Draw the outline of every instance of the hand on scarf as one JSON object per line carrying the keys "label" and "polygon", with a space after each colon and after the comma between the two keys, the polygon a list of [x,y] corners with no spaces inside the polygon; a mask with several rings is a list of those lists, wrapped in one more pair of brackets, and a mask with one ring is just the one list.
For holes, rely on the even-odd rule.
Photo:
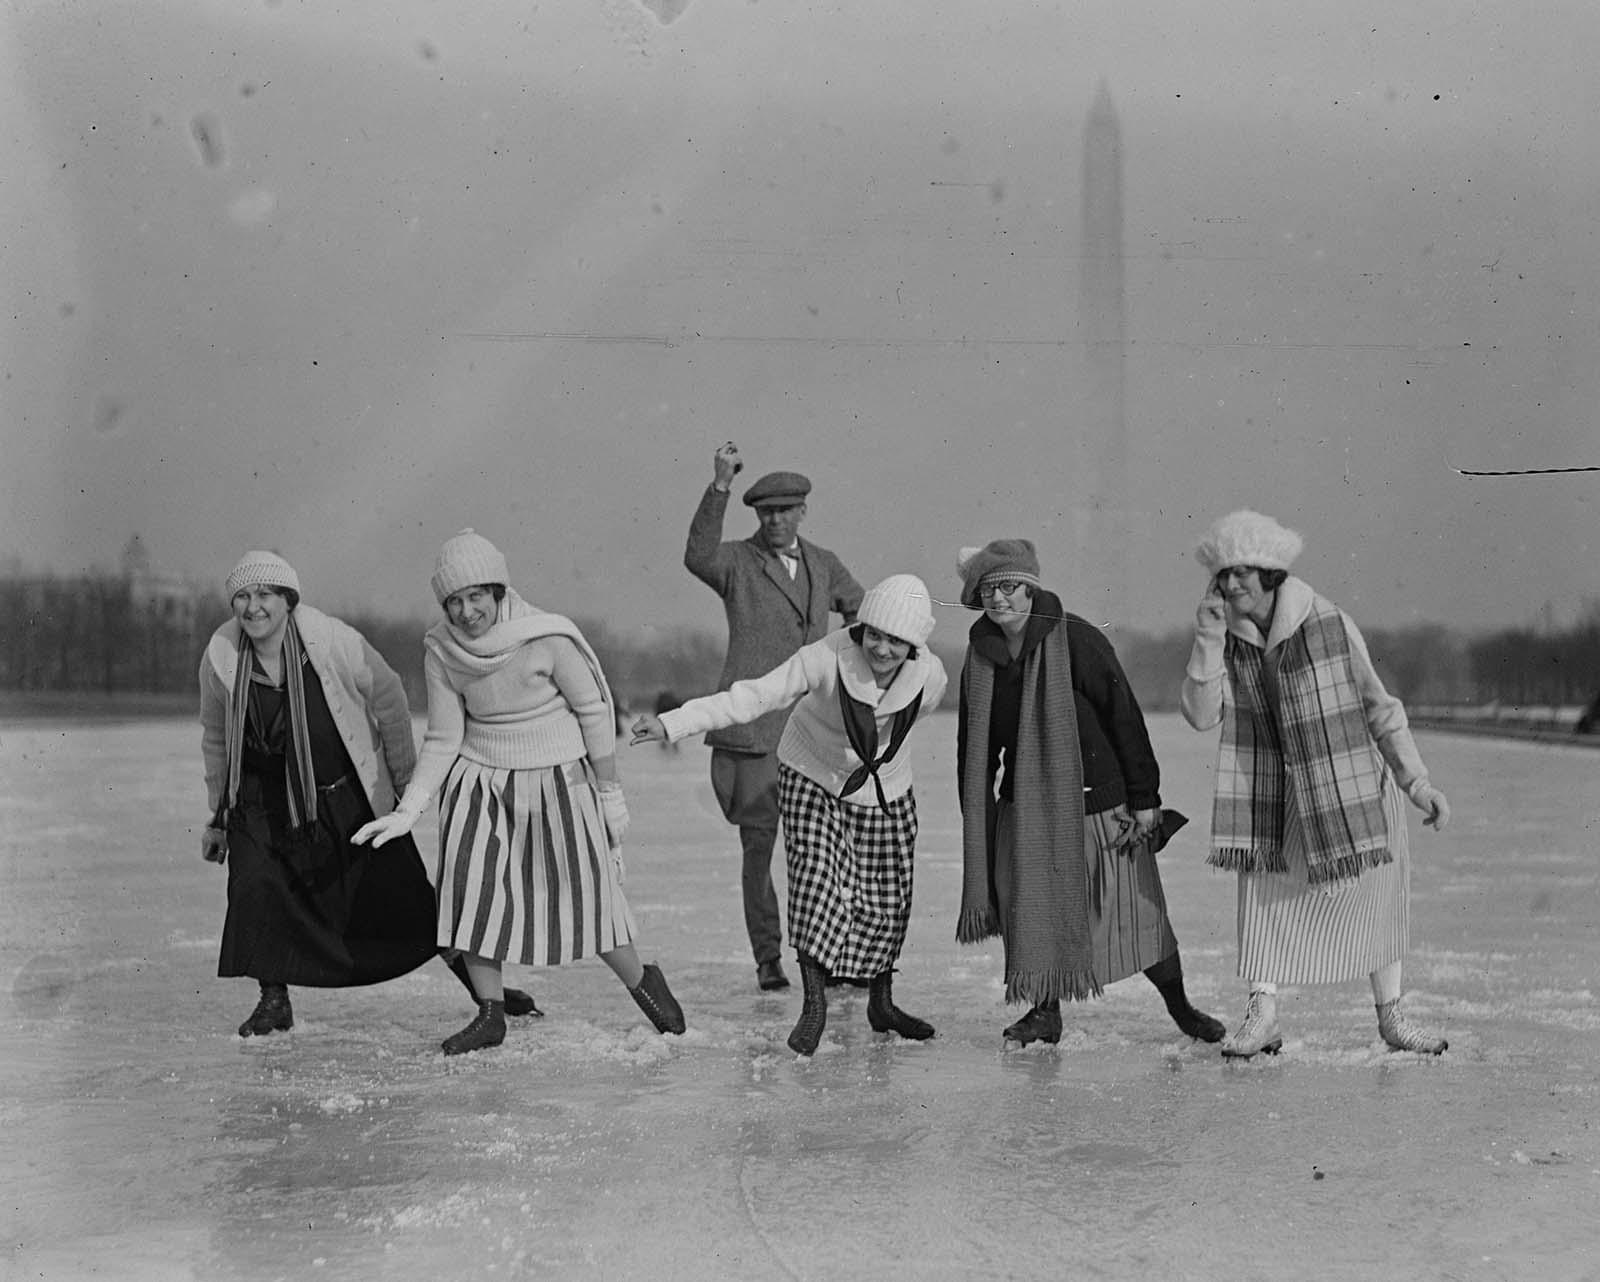
{"label": "hand on scarf", "polygon": [[621,784],[616,782],[603,782],[598,788],[600,807],[612,848],[619,848],[631,823]]}
{"label": "hand on scarf", "polygon": [[208,826],[202,831],[201,850],[203,860],[219,864],[225,863],[227,855],[227,835],[224,829]]}
{"label": "hand on scarf", "polygon": [[405,836],[410,832],[420,817],[418,812],[396,810],[364,825],[350,838],[352,844],[366,844],[370,842],[376,849],[389,841]]}
{"label": "hand on scarf", "polygon": [[1430,784],[1424,784],[1411,795],[1412,803],[1425,813],[1424,825],[1441,831],[1450,819],[1450,807],[1444,794]]}

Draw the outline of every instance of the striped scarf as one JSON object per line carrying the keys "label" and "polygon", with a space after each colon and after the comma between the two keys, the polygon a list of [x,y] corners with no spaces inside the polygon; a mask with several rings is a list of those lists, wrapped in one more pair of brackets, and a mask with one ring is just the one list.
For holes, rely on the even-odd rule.
{"label": "striped scarf", "polygon": [[[315,824],[317,817],[317,793],[314,776],[305,699],[304,672],[307,657],[292,611],[287,620],[282,645],[282,660],[289,705],[289,750],[286,755],[286,784],[292,832]],[[240,630],[226,747],[228,784],[212,825],[226,829],[228,816],[237,799],[242,770],[243,745],[252,681],[271,684],[255,671],[254,653],[249,637]]]}
{"label": "striped scarf", "polygon": [[[961,762],[964,872],[957,940],[969,944],[1000,933],[1006,944],[1006,1002],[1097,997],[1102,989],[1093,973],[1081,755],[1067,630],[1047,623],[1048,631],[1025,654],[1013,791],[1015,831],[1008,921],[1000,922],[993,886],[994,794],[988,772],[990,719],[996,666],[969,643],[962,679],[965,756]],[[1034,601],[1041,613],[1060,613],[1058,600],[1043,592]],[[1029,625],[1030,642],[1041,619],[1037,614]]]}
{"label": "striped scarf", "polygon": [[1224,650],[1233,696],[1226,702],[1218,755],[1209,864],[1234,871],[1287,871],[1283,851],[1286,800],[1292,791],[1303,834],[1310,882],[1321,883],[1351,877],[1392,859],[1383,802],[1388,770],[1370,735],[1361,698],[1352,675],[1349,641],[1340,612],[1319,597],[1304,625],[1269,654],[1229,633]]}

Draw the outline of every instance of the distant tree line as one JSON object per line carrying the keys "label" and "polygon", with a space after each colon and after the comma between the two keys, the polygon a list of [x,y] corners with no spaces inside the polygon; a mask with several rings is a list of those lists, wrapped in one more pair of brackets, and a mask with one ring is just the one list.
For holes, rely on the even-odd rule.
{"label": "distant tree line", "polygon": [[[62,576],[16,573],[0,577],[0,690],[177,693],[192,691],[203,646],[229,611],[213,590],[123,571]],[[1600,601],[1569,628],[1520,627],[1469,638],[1437,624],[1365,631],[1373,661],[1389,689],[1408,704],[1441,706],[1491,703],[1524,706],[1587,704],[1600,690]],[[697,629],[624,630],[600,620],[579,620],[579,625],[597,652],[619,701],[625,708],[646,709],[663,690],[685,699],[714,689],[725,649],[722,637]],[[1193,637],[1185,630],[1158,636],[1118,630],[1110,634],[1133,688],[1147,710],[1175,709]],[[418,711],[425,707],[421,637],[430,621],[363,615],[343,615],[397,668]],[[950,670],[953,704],[965,636],[933,646]]]}

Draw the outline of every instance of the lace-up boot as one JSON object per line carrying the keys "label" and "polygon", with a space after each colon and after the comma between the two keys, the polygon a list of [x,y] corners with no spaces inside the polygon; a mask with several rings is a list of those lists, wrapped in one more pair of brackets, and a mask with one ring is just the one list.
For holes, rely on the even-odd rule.
{"label": "lace-up boot", "polygon": [[1384,1041],[1393,1049],[1436,1055],[1447,1049],[1448,1043],[1444,1037],[1426,1031],[1413,1024],[1399,1008],[1399,999],[1376,1005],[1380,1031]]}
{"label": "lace-up boot", "polygon": [[507,1035],[503,1000],[480,1000],[478,1013],[470,1023],[441,1043],[445,1055],[457,1055],[500,1045]]}
{"label": "lace-up boot", "polygon": [[293,1025],[293,1015],[287,985],[264,982],[260,983],[260,996],[257,1004],[251,1014],[237,1029],[241,1037],[258,1036],[291,1029]]}
{"label": "lace-up boot", "polygon": [[1233,1058],[1249,1058],[1258,1053],[1276,1054],[1282,1049],[1282,1038],[1278,1030],[1276,1015],[1276,994],[1256,991],[1250,994],[1245,1017],[1239,1028],[1222,1040],[1221,1049],[1223,1056]]}
{"label": "lace-up boot", "polygon": [[882,972],[870,980],[867,1014],[870,1027],[876,1032],[892,1032],[909,1040],[926,1040],[934,1035],[934,1027],[926,1021],[902,1011],[892,1001],[892,969]]}

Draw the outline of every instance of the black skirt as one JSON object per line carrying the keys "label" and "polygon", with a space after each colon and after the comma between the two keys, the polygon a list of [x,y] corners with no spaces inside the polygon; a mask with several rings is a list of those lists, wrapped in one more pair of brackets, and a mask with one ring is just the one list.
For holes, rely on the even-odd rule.
{"label": "black skirt", "polygon": [[374,816],[325,705],[319,683],[310,673],[306,693],[308,719],[319,776],[331,755],[347,768],[332,784],[318,786],[318,819],[314,828],[291,832],[284,756],[245,751],[240,788],[228,822],[228,906],[218,963],[218,975],[313,987],[348,987],[376,983],[408,973],[435,956],[436,900],[416,845],[408,835],[377,848],[351,845],[349,838]]}

